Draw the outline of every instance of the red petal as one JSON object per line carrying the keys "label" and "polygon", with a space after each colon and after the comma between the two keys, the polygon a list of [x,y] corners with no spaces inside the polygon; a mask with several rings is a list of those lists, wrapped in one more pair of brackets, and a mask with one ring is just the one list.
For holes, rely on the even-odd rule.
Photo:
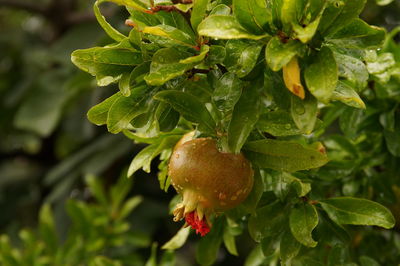
{"label": "red petal", "polygon": [[198,217],[197,213],[194,211],[185,215],[185,219],[188,225],[189,224],[192,228],[192,229],[196,230],[196,234],[200,234],[201,236],[205,236],[206,234],[210,232],[210,228],[207,223],[205,219],[199,220]]}

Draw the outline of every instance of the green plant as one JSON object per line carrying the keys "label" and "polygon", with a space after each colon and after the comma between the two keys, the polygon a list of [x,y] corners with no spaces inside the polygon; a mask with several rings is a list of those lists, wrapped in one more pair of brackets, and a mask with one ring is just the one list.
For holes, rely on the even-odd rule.
{"label": "green plant", "polygon": [[122,176],[116,184],[106,193],[101,182],[93,176],[87,176],[86,181],[95,201],[91,203],[70,199],[65,205],[72,224],[66,237],[57,232],[56,225],[50,205],[46,204],[42,206],[39,215],[38,232],[24,229],[19,232],[19,246],[13,246],[8,236],[3,234],[0,238],[0,265],[12,266],[31,265],[39,266],[52,265],[89,265],[93,266],[108,265],[142,265],[144,258],[137,252],[138,248],[148,247],[151,239],[146,235],[131,229],[127,218],[135,208],[142,200],[141,196],[127,197],[133,183]]}
{"label": "green plant", "polygon": [[[385,30],[369,25],[358,17],[365,4],[364,0],[347,1],[327,0],[278,0],[274,1],[252,0],[180,1],[100,0],[93,5],[99,23],[115,43],[105,46],[79,50],[72,53],[73,64],[96,77],[99,87],[118,82],[120,91],[89,110],[88,119],[96,125],[106,125],[109,132],[124,134],[135,142],[150,144],[133,159],[127,174],[131,177],[139,168],[149,173],[151,160],[160,155],[159,176],[160,188],[167,191],[171,181],[168,175],[168,162],[174,146],[184,133],[195,130],[195,138],[208,137],[215,139],[221,151],[238,154],[242,152],[252,165],[255,179],[252,192],[241,205],[215,218],[211,232],[199,241],[196,259],[201,264],[213,264],[222,241],[231,254],[237,255],[235,238],[246,229],[257,244],[247,259],[246,266],[280,262],[284,265],[308,265],[326,262],[330,265],[342,265],[355,260],[366,266],[375,260],[385,263],[396,263],[400,258],[395,252],[371,259],[356,240],[370,235],[378,240],[387,239],[394,246],[399,243],[399,233],[368,228],[358,228],[351,225],[378,226],[387,229],[394,227],[395,219],[388,209],[373,200],[388,204],[380,199],[380,193],[394,194],[394,187],[399,185],[395,168],[400,140],[396,120],[398,105],[397,94],[399,90],[398,46],[392,39],[394,33],[385,40]],[[112,2],[126,7],[130,15],[125,25],[133,27],[127,36],[113,28],[100,13],[99,3]],[[184,228],[163,248],[176,249],[183,245],[190,231]],[[388,174],[391,178],[382,182],[382,176]],[[392,196],[391,205],[397,201]],[[376,52],[384,44],[384,50]]]}

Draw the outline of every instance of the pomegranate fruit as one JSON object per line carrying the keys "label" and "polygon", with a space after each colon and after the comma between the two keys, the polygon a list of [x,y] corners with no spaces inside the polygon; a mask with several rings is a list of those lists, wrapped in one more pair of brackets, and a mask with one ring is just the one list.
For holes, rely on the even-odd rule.
{"label": "pomegranate fruit", "polygon": [[209,232],[211,227],[210,215],[228,210],[240,204],[247,197],[253,186],[253,171],[249,162],[242,154],[235,154],[218,151],[216,140],[209,138],[203,138],[193,139],[193,133],[189,133],[180,140],[175,147],[170,159],[168,173],[171,178],[171,183],[178,193],[182,195],[182,202],[177,205],[174,211],[174,221],[178,221],[185,218],[186,224],[190,226],[203,236]]}

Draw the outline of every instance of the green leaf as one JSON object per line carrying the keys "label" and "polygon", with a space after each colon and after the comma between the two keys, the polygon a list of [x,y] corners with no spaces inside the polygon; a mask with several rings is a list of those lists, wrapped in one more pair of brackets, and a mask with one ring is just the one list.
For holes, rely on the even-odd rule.
{"label": "green leaf", "polygon": [[127,217],[142,201],[144,199],[140,196],[135,196],[125,201],[121,208],[118,218],[122,220],[123,219]]}
{"label": "green leaf", "polygon": [[224,228],[223,237],[223,241],[226,248],[231,255],[237,256],[239,255],[237,250],[235,241],[235,237],[230,231],[228,226],[225,226]]}
{"label": "green leaf", "polygon": [[240,98],[242,92],[243,82],[234,74],[229,72],[226,73],[216,82],[214,91],[212,96],[212,100],[213,100],[216,106],[221,112],[226,113],[232,111],[235,105]]}
{"label": "green leaf", "polygon": [[318,214],[314,206],[307,203],[301,203],[293,208],[290,213],[289,219],[290,229],[294,237],[301,243],[306,246],[311,247],[315,247],[318,243],[312,239],[312,232],[318,224]]}
{"label": "green leaf", "polygon": [[285,136],[298,135],[302,132],[299,130],[294,122],[292,117],[290,113],[283,111],[271,111],[260,116],[256,126],[260,131],[266,132],[274,136]]}
{"label": "green leaf", "polygon": [[49,204],[44,204],[41,208],[39,214],[39,228],[40,234],[45,243],[46,247],[46,248],[50,254],[54,254],[57,250],[59,246],[59,244],[55,225],[54,218],[51,208]]}
{"label": "green leaf", "polygon": [[294,189],[298,197],[303,197],[310,192],[312,186],[308,183],[304,183],[299,179],[288,173],[280,171],[276,171],[268,170],[267,173],[268,182],[267,183],[267,190],[272,190],[276,196],[278,198],[283,201],[289,193],[291,189]]}
{"label": "green leaf", "polygon": [[130,83],[131,73],[127,72],[128,73],[123,73],[119,81],[118,86],[120,91],[122,95],[126,97],[130,96]]}
{"label": "green leaf", "polygon": [[151,248],[151,252],[150,256],[145,265],[146,266],[157,266],[157,245],[158,245],[157,243],[153,243]]}
{"label": "green leaf", "polygon": [[200,63],[200,62],[204,60],[206,56],[210,49],[211,48],[207,45],[204,45],[201,47],[200,54],[183,59],[180,60],[179,63],[188,64]]}
{"label": "green leaf", "polygon": [[141,168],[148,173],[150,172],[151,161],[163,151],[163,150],[171,148],[178,142],[181,137],[180,135],[169,135],[171,136],[166,136],[162,138],[160,142],[157,142],[148,146],[140,151],[135,157],[132,161],[129,167],[128,171],[127,176],[130,177],[138,170]]}
{"label": "green leaf", "polygon": [[150,85],[154,86],[158,86],[162,85],[169,80],[182,75],[188,70],[194,66],[191,64],[185,64],[178,62],[181,60],[191,56],[191,54],[186,52],[179,51],[173,48],[164,48],[157,51],[153,56],[150,68],[150,72],[145,78],[146,82]]}
{"label": "green leaf", "polygon": [[251,39],[258,40],[268,36],[267,34],[261,35],[254,35],[246,31],[236,20],[233,16],[217,15],[211,15],[202,21],[198,26],[198,31],[199,35],[204,36],[210,37],[218,39]]}
{"label": "green leaf", "polygon": [[[12,102],[13,108],[18,107],[18,110],[16,111],[13,123],[15,128],[20,129],[34,133],[42,137],[47,137],[53,132],[59,123],[68,94],[64,88],[64,84],[66,77],[58,72],[50,71],[47,73],[42,73],[37,77],[38,81],[34,87],[28,87],[31,85],[29,84],[24,85],[26,89],[32,90],[23,98],[22,102],[16,106]],[[12,119],[12,113],[6,110],[12,110],[5,107],[2,109],[4,113],[4,118]],[[6,124],[2,124],[2,126],[11,127],[8,123]],[[30,82],[26,80],[20,82]],[[18,96],[18,101],[20,101],[20,96]]]}
{"label": "green leaf", "polygon": [[220,218],[214,222],[212,230],[206,236],[202,237],[198,243],[196,251],[196,261],[201,265],[212,265],[217,257],[217,253],[222,242],[223,230],[223,220]]}
{"label": "green leaf", "polygon": [[226,56],[224,61],[224,65],[226,66],[229,71],[234,73],[240,78],[245,76],[249,74],[255,66],[263,45],[255,41],[243,40],[229,40],[226,45]]}
{"label": "green leaf", "polygon": [[375,202],[366,199],[346,197],[339,197],[337,198],[332,198],[325,200],[321,200],[319,201],[322,207],[327,213],[332,220],[339,224],[369,225],[373,225],[382,227],[388,229],[393,227],[395,223],[395,219],[389,210],[383,206]]}
{"label": "green leaf", "polygon": [[175,252],[168,250],[163,253],[163,254],[158,265],[159,266],[173,266],[177,265]]}
{"label": "green leaf", "polygon": [[122,74],[131,71],[135,65],[141,64],[143,62],[141,53],[132,48],[113,46],[115,47],[97,47],[73,51],[71,58],[72,62],[80,69],[91,74],[91,75],[96,76],[98,86],[105,86],[117,81],[121,78]]}
{"label": "green leaf", "polygon": [[163,132],[168,132],[173,130],[176,126],[178,122],[180,117],[179,113],[174,110],[169,104],[165,103],[160,103],[157,108],[156,111],[155,116],[158,122],[159,126],[159,130]]}
{"label": "green leaf", "polygon": [[290,266],[291,264],[291,260],[297,256],[300,250],[301,246],[301,245],[293,236],[290,230],[285,230],[281,238],[280,245],[280,257],[282,261],[281,265]]}
{"label": "green leaf", "polygon": [[250,253],[246,259],[244,266],[257,266],[266,265],[266,259],[262,252],[261,245],[256,245]]}
{"label": "green leaf", "polygon": [[356,18],[357,18],[363,9],[366,2],[366,0],[353,0],[351,1],[330,1],[321,18],[319,30],[324,36],[329,35],[334,33],[338,30],[345,26],[351,21]]}
{"label": "green leaf", "polygon": [[162,249],[173,250],[178,249],[183,246],[187,239],[190,233],[190,227],[182,227],[169,241],[162,246]]}
{"label": "green leaf", "polygon": [[231,151],[235,153],[240,153],[241,149],[254,127],[258,119],[259,115],[260,108],[259,89],[257,84],[245,87],[239,100],[235,106],[233,111],[231,120],[229,124],[228,133],[228,144]]}
{"label": "green leaf", "polygon": [[331,50],[327,47],[322,47],[312,64],[305,69],[304,76],[308,89],[317,99],[323,102],[328,102],[334,90],[335,90],[338,79],[338,68],[335,59]]}
{"label": "green leaf", "polygon": [[193,29],[197,32],[198,26],[201,22],[205,16],[206,15],[207,7],[208,3],[209,5],[210,0],[195,0],[190,18],[190,21]]}
{"label": "green leaf", "polygon": [[250,216],[248,223],[248,230],[250,235],[256,242],[260,242],[264,237],[275,236],[281,233],[284,229],[284,222],[287,218],[284,206],[280,201],[275,201],[275,202],[257,209],[255,213]]}
{"label": "green leaf", "polygon": [[210,15],[230,15],[231,11],[231,8],[228,6],[224,4],[219,4],[213,8],[209,14]]}
{"label": "green leaf", "polygon": [[144,85],[133,88],[131,91],[131,95],[128,97],[117,97],[115,101],[112,104],[108,112],[107,119],[107,125],[108,131],[114,134],[118,133],[124,129],[129,128],[131,121],[136,117],[141,114],[145,113],[147,109],[147,104],[146,104],[149,99],[152,88],[145,85]]}
{"label": "green leaf", "polygon": [[317,118],[318,107],[316,98],[309,94],[308,93],[303,101],[298,96],[291,95],[291,113],[293,120],[302,133],[311,134],[314,128]]}
{"label": "green leaf", "polygon": [[245,1],[241,0],[233,0],[233,8],[234,14],[238,22],[246,29],[250,32],[257,34],[263,34],[269,26],[269,23],[272,22],[271,10],[267,8],[267,4],[265,0],[249,0]]}
{"label": "green leaf", "polygon": [[264,191],[264,183],[259,169],[254,169],[254,182],[252,190],[242,204],[247,213],[254,213]]}
{"label": "green leaf", "polygon": [[96,125],[100,126],[101,125],[105,125],[107,122],[108,112],[112,105],[118,98],[123,97],[120,92],[119,92],[106,99],[102,102],[94,106],[88,111],[87,116],[90,122],[91,122]]}
{"label": "green leaf", "polygon": [[[393,2],[393,0],[376,0],[377,5],[384,6],[389,4]],[[362,266],[364,266],[363,264]]]}
{"label": "green leaf", "polygon": [[360,262],[361,266],[380,266],[380,264],[375,260],[367,256],[360,256]]}
{"label": "green leaf", "polygon": [[383,43],[385,38],[385,30],[381,28],[374,26],[369,25],[361,19],[355,19],[345,27],[337,32],[333,35],[328,38],[329,42],[343,48],[368,49],[376,48],[381,47]]}
{"label": "green leaf", "polygon": [[282,6],[280,12],[280,18],[282,22],[284,31],[286,32],[290,32],[290,28],[291,30],[293,24],[297,24],[300,20],[301,16],[300,12],[303,12],[305,5],[304,7],[305,1],[303,0],[283,0],[282,2]]}
{"label": "green leaf", "polygon": [[156,25],[158,26],[146,27],[144,28],[142,32],[145,33],[163,37],[167,38],[179,45],[188,46],[188,47],[193,48],[197,45],[196,41],[188,34],[174,27],[167,25]]}
{"label": "green leaf", "polygon": [[108,201],[103,185],[100,180],[96,177],[92,175],[86,175],[85,178],[85,182],[89,188],[92,194],[97,201],[104,206],[106,206],[108,205]]}
{"label": "green leaf", "polygon": [[218,45],[212,45],[206,58],[205,57],[205,62],[207,65],[211,65],[220,64],[224,61],[226,55],[226,51],[225,47]]}
{"label": "green leaf", "polygon": [[191,122],[196,123],[203,125],[211,132],[215,132],[215,122],[207,109],[204,104],[199,101],[196,97],[190,94],[183,92],[171,90],[160,92],[154,96],[155,99],[161,101],[168,103],[186,119]]}
{"label": "green leaf", "polygon": [[[150,4],[149,1],[137,0],[98,0],[98,2],[99,4],[105,2],[111,2],[120,5],[128,7],[144,12],[149,12],[149,8]],[[148,3],[145,3],[146,2]]]}
{"label": "green leaf", "polygon": [[251,162],[261,168],[269,168],[280,171],[293,172],[301,170],[306,170],[320,167],[327,163],[328,159],[325,153],[323,153],[316,148],[305,147],[295,142],[274,140],[269,139],[248,142],[244,147],[246,156]]}
{"label": "green leaf", "polygon": [[265,55],[266,61],[269,67],[274,71],[279,71],[283,66],[287,65],[292,58],[297,54],[302,47],[301,43],[295,40],[291,40],[286,43],[281,42],[280,37],[273,37],[268,43],[265,51]]}
{"label": "green leaf", "polygon": [[366,108],[365,104],[354,89],[349,86],[345,83],[341,81],[339,81],[335,90],[332,95],[331,100],[335,101],[340,101],[345,104],[353,107],[358,108],[364,109]]}
{"label": "green leaf", "polygon": [[341,244],[335,244],[331,249],[329,253],[327,264],[329,266],[343,265],[347,265],[346,263],[349,259],[348,249],[343,245]]}
{"label": "green leaf", "polygon": [[354,57],[335,52],[334,54],[335,60],[338,64],[339,76],[345,78],[349,81],[354,84],[355,87],[361,90],[367,85],[368,78],[369,76],[367,68],[361,60]]}
{"label": "green leaf", "polygon": [[98,22],[103,29],[107,34],[107,35],[113,39],[118,42],[120,42],[126,38],[126,36],[121,33],[114,28],[107,22],[105,18],[101,13],[100,9],[99,8],[99,1],[96,1],[93,6],[95,16]]}
{"label": "green leaf", "polygon": [[400,120],[395,120],[394,130],[392,131],[388,129],[385,129],[384,131],[384,135],[386,146],[390,153],[395,156],[399,157],[400,155],[400,124],[398,121]]}
{"label": "green leaf", "polygon": [[300,40],[303,43],[307,43],[311,41],[317,30],[321,19],[323,10],[325,9],[325,5],[324,5],[317,16],[314,20],[306,25],[292,24],[293,30],[295,32],[296,38]]}

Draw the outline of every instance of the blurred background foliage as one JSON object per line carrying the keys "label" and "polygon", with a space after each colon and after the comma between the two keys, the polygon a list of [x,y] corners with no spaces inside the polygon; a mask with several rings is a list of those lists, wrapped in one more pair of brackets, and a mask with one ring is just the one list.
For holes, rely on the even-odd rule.
{"label": "blurred background foliage", "polygon": [[[145,265],[194,265],[195,236],[176,254],[159,252],[155,243],[164,244],[178,231],[180,225],[173,223],[168,211],[168,205],[175,193],[171,190],[167,193],[160,190],[156,175],[156,161],[152,177],[139,171],[133,180],[125,179],[127,167],[134,156],[143,146],[134,144],[128,139],[120,135],[111,135],[103,128],[99,128],[89,123],[85,115],[89,108],[117,90],[114,86],[97,87],[93,78],[74,67],[70,61],[70,55],[73,50],[111,43],[95,20],[92,10],[93,1],[81,0],[0,0],[0,234],[0,257],[5,265],[51,265],[49,261],[57,261],[58,265]],[[377,107],[378,112],[367,114],[355,109],[331,110],[321,114],[326,117],[335,112],[348,112],[345,116],[357,122],[370,121],[370,125],[381,123],[386,132],[386,141],[391,137],[390,124],[384,122],[394,120],[399,101],[399,95],[382,95],[374,98],[366,92],[366,104]],[[400,25],[400,0],[390,1],[369,1],[362,16],[368,23],[384,27],[389,31]],[[327,136],[324,143],[327,147],[339,151],[335,154],[341,161],[345,155],[351,165],[356,160],[350,156],[366,157],[352,152],[354,145],[341,136]],[[122,32],[128,32],[129,28],[122,24],[127,15],[126,11],[118,6],[105,4],[101,9],[112,24]],[[221,249],[218,259],[219,265],[244,265],[245,256],[233,257]],[[359,190],[364,187],[360,179],[356,179],[341,188],[345,195],[364,195]],[[369,142],[362,142],[364,153],[373,147],[374,140],[382,141],[382,128],[378,128],[368,136]],[[254,245],[251,239],[246,235],[240,237],[239,254],[247,255]],[[396,196],[389,187],[388,195],[378,195],[378,200],[387,206],[396,201]],[[378,72],[370,79],[378,89],[387,85]],[[397,164],[398,158],[383,155],[377,163]],[[398,138],[394,136],[393,146],[392,154],[400,156]],[[339,171],[349,171],[348,165],[331,163]],[[354,128],[348,128],[345,136],[351,140]],[[329,166],[325,168],[326,176],[339,174],[331,172]],[[394,60],[400,61],[398,46]],[[376,187],[383,184],[375,180]],[[367,243],[365,248],[367,256],[369,248]],[[400,238],[396,242],[400,247]]]}

